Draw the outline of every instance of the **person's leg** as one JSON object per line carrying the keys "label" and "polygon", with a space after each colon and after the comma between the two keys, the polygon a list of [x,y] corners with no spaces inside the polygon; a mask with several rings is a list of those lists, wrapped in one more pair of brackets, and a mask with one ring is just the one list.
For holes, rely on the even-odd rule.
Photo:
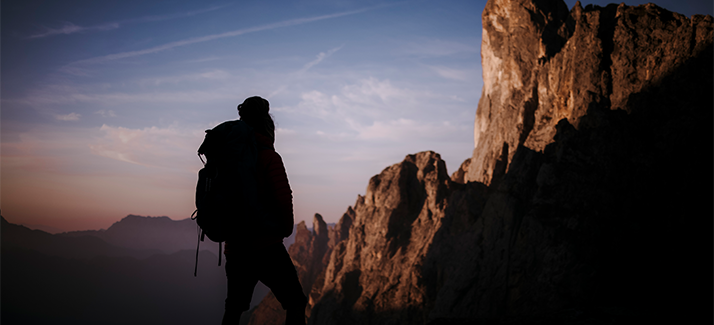
{"label": "person's leg", "polygon": [[259,277],[260,281],[269,287],[282,306],[287,311],[286,320],[286,325],[301,324],[305,324],[305,308],[307,304],[307,299],[304,294],[295,268],[290,257],[282,243],[266,247],[263,258],[264,262],[260,264],[265,266]]}
{"label": "person's leg", "polygon": [[[241,254],[238,248],[231,247],[231,257],[226,256],[226,262],[225,267],[227,279],[227,297],[225,301],[225,313],[222,321],[222,325],[238,325],[242,313],[250,308],[250,304],[254,288],[258,280],[255,268],[251,267],[245,267],[245,265],[251,265],[254,261],[251,253]],[[243,265],[237,264],[242,263]]]}

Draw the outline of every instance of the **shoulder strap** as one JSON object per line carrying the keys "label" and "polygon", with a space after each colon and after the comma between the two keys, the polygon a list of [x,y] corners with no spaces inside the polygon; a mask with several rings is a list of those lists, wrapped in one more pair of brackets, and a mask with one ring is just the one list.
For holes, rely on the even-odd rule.
{"label": "shoulder strap", "polygon": [[199,254],[199,250],[201,233],[202,232],[200,228],[200,227],[197,226],[198,232],[199,233],[197,243],[196,256],[194,273],[194,277],[198,276],[197,275],[197,266]]}

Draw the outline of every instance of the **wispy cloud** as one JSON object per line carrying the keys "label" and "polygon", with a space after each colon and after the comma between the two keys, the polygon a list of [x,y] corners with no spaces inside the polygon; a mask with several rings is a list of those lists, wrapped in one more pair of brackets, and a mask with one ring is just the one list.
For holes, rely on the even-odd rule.
{"label": "wispy cloud", "polygon": [[386,140],[402,142],[411,141],[417,139],[421,142],[432,141],[447,140],[455,138],[454,136],[461,133],[465,127],[461,125],[454,125],[447,121],[423,121],[407,118],[399,118],[395,120],[381,121],[376,121],[372,124],[367,126],[359,125],[353,125],[358,132],[358,138],[366,140],[377,140],[382,141]]}
{"label": "wispy cloud", "polygon": [[466,43],[450,40],[427,38],[423,38],[416,41],[396,41],[401,44],[396,54],[402,55],[413,56],[423,58],[430,58],[448,56],[459,54],[476,54],[480,53],[480,48],[476,44],[480,44],[480,39],[474,39]]}
{"label": "wispy cloud", "polygon": [[312,67],[318,64],[333,54],[341,49],[344,45],[343,45],[336,48],[330,49],[330,50],[326,52],[322,52],[317,55],[316,59],[304,65],[302,69],[298,71],[298,75],[304,73]]}
{"label": "wispy cloud", "polygon": [[229,5],[224,5],[220,6],[215,6],[203,9],[188,12],[148,16],[138,18],[100,24],[92,26],[82,26],[76,25],[70,22],[64,22],[62,27],[56,28],[45,28],[45,31],[30,36],[29,38],[42,38],[50,36],[63,34],[66,35],[85,32],[102,31],[110,30],[119,28],[122,25],[134,23],[160,21],[187,17],[224,8]]}
{"label": "wispy cloud", "polygon": [[471,126],[470,121],[465,122],[447,112],[454,106],[460,104],[455,99],[445,95],[435,94],[426,91],[395,86],[388,80],[381,80],[374,78],[366,78],[354,84],[343,86],[338,93],[328,94],[315,90],[303,93],[299,104],[294,107],[282,107],[277,110],[289,114],[305,115],[324,121],[317,135],[332,139],[340,139],[347,138],[355,140],[405,142],[423,141],[421,142],[442,141],[455,138]]}
{"label": "wispy cloud", "polygon": [[81,114],[76,113],[72,112],[74,113],[65,114],[61,115],[62,114],[55,115],[55,117],[57,120],[64,121],[77,121],[80,119],[81,115]]}
{"label": "wispy cloud", "polygon": [[195,73],[180,75],[149,78],[141,80],[138,82],[140,85],[144,85],[151,84],[156,86],[169,83],[174,84],[187,81],[221,80],[225,80],[230,78],[231,74],[223,70],[213,69],[215,70],[206,71]]}
{"label": "wispy cloud", "polygon": [[408,89],[396,87],[388,80],[379,80],[372,77],[358,81],[354,84],[343,86],[337,94],[329,95],[317,90],[302,93],[300,103],[295,108],[287,107],[279,109],[288,112],[302,114],[334,123],[344,123],[350,120],[367,120],[380,119],[391,114],[401,114],[421,105],[428,98],[429,94]]}
{"label": "wispy cloud", "polygon": [[[206,90],[176,91],[178,90],[154,92],[104,92],[94,88],[54,87],[49,87],[34,92],[29,96],[18,99],[3,100],[5,103],[27,105],[45,112],[48,106],[70,105],[80,103],[88,103],[98,105],[109,103],[117,104],[136,103],[203,103],[220,99],[237,100],[236,94],[225,87]],[[80,115],[75,113],[60,115],[52,113],[57,119],[67,121],[79,119]],[[160,84],[165,81],[156,79],[142,81],[147,84]]]}
{"label": "wispy cloud", "polygon": [[76,25],[70,22],[64,22],[62,27],[58,28],[47,28],[44,32],[37,34],[32,35],[28,38],[42,38],[50,36],[63,34],[66,35],[83,32],[98,31],[102,31],[115,29],[119,28],[119,23],[109,23],[93,26],[88,26],[88,27]]}
{"label": "wispy cloud", "polygon": [[461,69],[455,69],[442,66],[435,66],[425,65],[430,69],[442,77],[448,79],[460,81],[465,81],[469,79],[474,73],[473,71],[469,71]]}
{"label": "wispy cloud", "polygon": [[93,154],[138,165],[192,170],[195,166],[191,164],[199,160],[190,153],[194,152],[200,143],[204,134],[203,128],[181,128],[176,125],[165,127],[158,127],[154,126],[141,129],[136,129],[110,126],[105,124],[99,130],[105,133],[103,137],[88,146]]}
{"label": "wispy cloud", "polygon": [[143,22],[161,21],[166,20],[188,17],[200,14],[217,10],[230,6],[230,4],[225,4],[227,5],[213,6],[202,9],[180,13],[161,15],[147,16],[140,18],[127,20],[123,21],[124,23]]}
{"label": "wispy cloud", "polygon": [[106,109],[102,109],[100,110],[95,112],[95,114],[101,115],[103,117],[116,117],[115,111]]}
{"label": "wispy cloud", "polygon": [[202,58],[189,60],[184,61],[184,63],[201,63],[214,61],[219,60],[226,59],[226,57],[209,56],[209,57]]}
{"label": "wispy cloud", "polygon": [[[302,77],[309,69],[318,64],[338,51],[344,47],[344,45],[331,49],[326,52],[320,52],[313,61],[306,63],[302,68],[295,72],[287,76],[287,83],[292,84],[294,79]],[[279,87],[267,96],[268,100],[269,99],[280,93],[284,91],[288,86],[284,84]]]}
{"label": "wispy cloud", "polygon": [[151,54],[164,51],[178,47],[219,39],[238,36],[250,33],[304,24],[322,20],[335,18],[357,14],[383,7],[386,5],[370,7],[349,11],[312,17],[293,19],[264,25],[215,34],[172,42],[142,50],[123,52],[76,61],[69,65],[93,64]]}

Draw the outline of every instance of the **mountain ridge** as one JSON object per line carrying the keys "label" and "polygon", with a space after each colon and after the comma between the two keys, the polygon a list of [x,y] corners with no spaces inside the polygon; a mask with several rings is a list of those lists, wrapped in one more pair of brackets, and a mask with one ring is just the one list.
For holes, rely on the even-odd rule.
{"label": "mountain ridge", "polygon": [[[135,249],[156,249],[168,254],[187,249],[195,249],[196,246],[197,232],[196,224],[190,218],[182,220],[173,220],[166,216],[156,217],[149,217],[134,215],[131,214],[114,223],[108,229],[96,230],[74,231],[62,233],[59,235],[69,237],[76,237],[91,236],[100,238],[105,241],[116,246],[125,247]],[[217,255],[217,248],[211,250]],[[203,249],[212,249],[206,247],[209,245],[204,245]]]}
{"label": "mountain ridge", "polygon": [[[709,256],[712,221],[708,215],[712,180],[711,132],[712,110],[712,16],[695,15],[691,19],[651,4],[633,7],[621,4],[602,7],[577,4],[569,12],[562,1],[490,0],[483,14],[484,87],[476,118],[474,154],[449,178],[444,163],[436,153],[426,151],[409,156],[370,179],[365,196],[359,196],[351,211],[349,233],[325,255],[303,255],[299,265],[326,260],[323,279],[313,282],[306,316],[309,324],[552,324],[595,324],[658,321],[691,322],[711,306],[711,263],[686,258],[682,251]],[[280,319],[269,309],[261,309],[267,298],[249,315],[251,325],[262,319]]]}

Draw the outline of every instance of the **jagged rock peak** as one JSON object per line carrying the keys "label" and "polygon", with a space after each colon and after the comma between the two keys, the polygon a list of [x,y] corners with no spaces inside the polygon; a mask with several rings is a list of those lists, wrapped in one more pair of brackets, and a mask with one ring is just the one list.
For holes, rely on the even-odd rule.
{"label": "jagged rock peak", "polygon": [[314,228],[312,232],[308,230],[304,221],[300,222],[297,227],[297,233],[295,239],[295,243],[289,247],[288,252],[292,258],[298,272],[304,291],[308,293],[313,283],[324,267],[323,262],[323,258],[328,250],[328,229],[326,224],[320,214],[315,214],[313,221]]}
{"label": "jagged rock peak", "polygon": [[[395,319],[402,319],[408,322],[421,316],[409,313],[424,306],[427,299],[421,279],[421,267],[425,251],[431,245],[435,232],[439,229],[451,184],[444,161],[433,150],[405,156],[403,161],[386,168],[379,174],[371,178],[365,196],[358,198],[353,208],[349,208],[337,226],[344,227],[351,221],[348,238],[337,243],[333,250],[324,274],[324,286],[319,290],[321,294],[312,309],[310,321],[314,324],[333,324],[336,317],[343,320],[354,311],[371,311],[388,314]],[[365,314],[353,314],[355,324],[366,322]]]}
{"label": "jagged rock peak", "polygon": [[415,154],[407,155],[402,162],[385,168],[380,174],[371,178],[364,198],[364,203],[369,206],[383,207],[394,209],[400,208],[399,204],[406,204],[421,201],[426,193],[415,190],[420,187],[425,186],[425,190],[431,194],[437,194],[436,191],[442,191],[446,189],[446,182],[450,179],[447,172],[445,163],[441,158],[439,154],[432,151],[425,151]]}
{"label": "jagged rock peak", "polygon": [[491,184],[507,171],[517,147],[521,145],[540,152],[554,139],[556,123],[564,118],[577,128],[588,109],[595,107],[632,112],[636,107],[631,96],[657,84],[672,71],[712,45],[712,16],[694,15],[691,19],[651,4],[634,7],[613,4],[603,7],[589,5],[584,8],[578,3],[569,12],[563,1],[510,0],[489,0],[483,12],[482,59],[484,85],[476,115],[474,131],[474,150],[471,164],[465,180]]}
{"label": "jagged rock peak", "polygon": [[[329,241],[328,246],[331,248],[335,247],[337,243],[348,238],[349,234],[350,227],[351,227],[355,217],[355,213],[354,209],[350,206],[337,223],[334,227],[330,229],[329,234]],[[325,256],[325,263],[326,265],[330,256]]]}
{"label": "jagged rock peak", "polygon": [[468,172],[471,162],[471,158],[467,158],[460,166],[458,170],[454,172],[451,176],[452,181],[457,183],[464,184],[466,175]]}
{"label": "jagged rock peak", "polygon": [[313,231],[315,236],[319,237],[323,237],[327,238],[328,234],[328,229],[327,225],[323,219],[323,217],[318,213],[317,212],[314,216],[313,223]]}

